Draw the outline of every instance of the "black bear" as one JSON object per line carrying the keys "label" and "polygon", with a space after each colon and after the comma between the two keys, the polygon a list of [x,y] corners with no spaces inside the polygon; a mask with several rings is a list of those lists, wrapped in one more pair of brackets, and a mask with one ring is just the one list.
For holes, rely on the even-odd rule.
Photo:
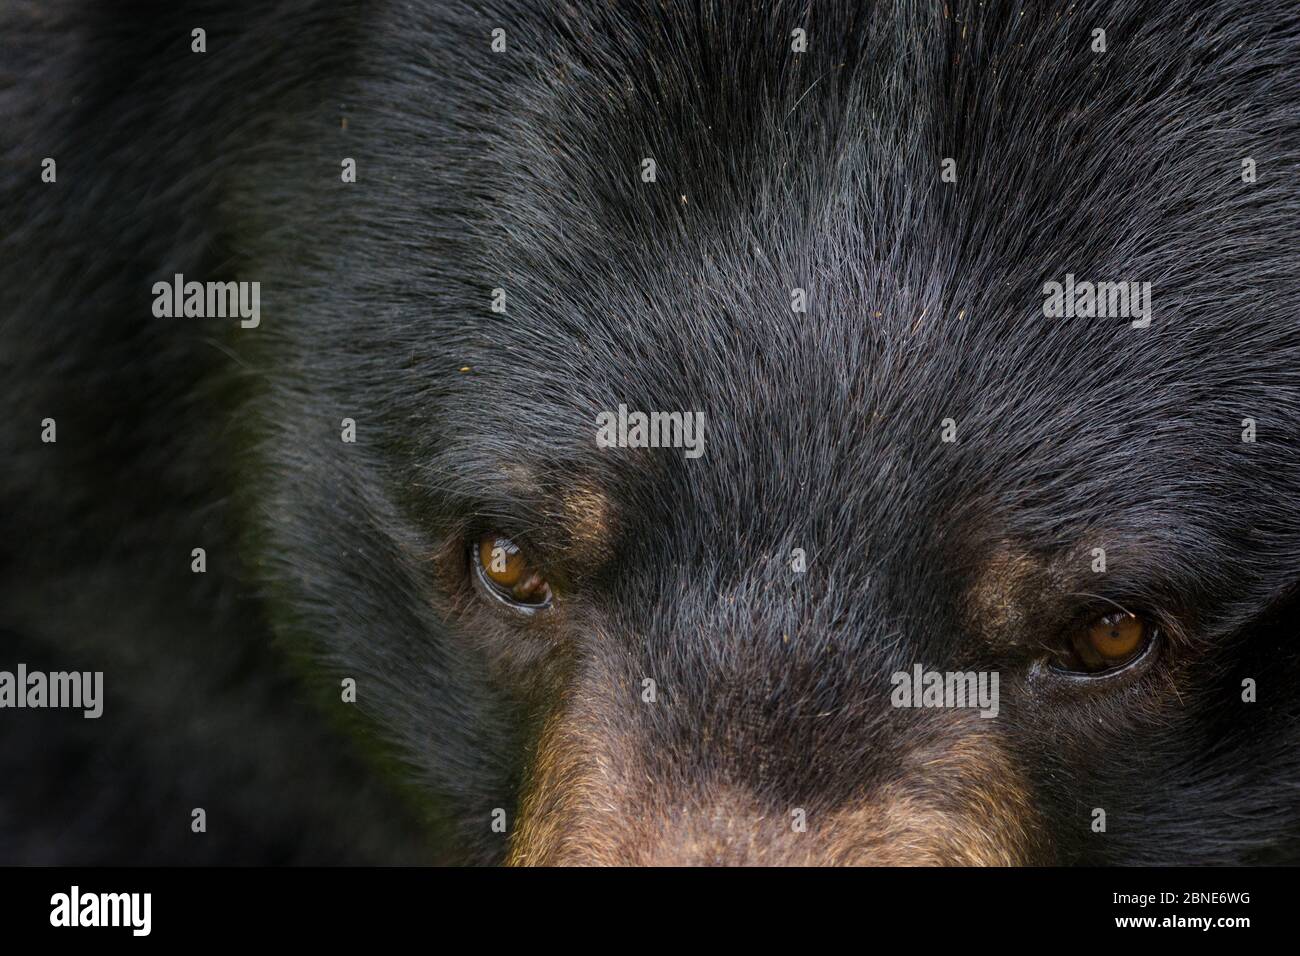
{"label": "black bear", "polygon": [[1300,17],[1292,3],[1101,0],[1066,3],[737,0],[86,3],[28,0],[0,14],[1,325],[0,862],[938,863],[1267,863],[1300,859],[1300,325],[1297,321]]}

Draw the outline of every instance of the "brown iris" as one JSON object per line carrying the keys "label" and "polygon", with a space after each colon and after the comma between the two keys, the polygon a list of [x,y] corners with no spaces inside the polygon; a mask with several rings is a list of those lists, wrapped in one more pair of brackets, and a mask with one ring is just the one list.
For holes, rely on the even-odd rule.
{"label": "brown iris", "polygon": [[1120,667],[1134,660],[1145,648],[1149,639],[1150,627],[1144,619],[1126,612],[1115,612],[1095,619],[1073,638],[1073,650],[1086,671],[1098,671]]}
{"label": "brown iris", "polygon": [[544,578],[532,568],[521,549],[509,538],[493,533],[482,535],[478,542],[477,555],[484,576],[505,600],[523,605],[544,605],[551,597],[550,589]]}

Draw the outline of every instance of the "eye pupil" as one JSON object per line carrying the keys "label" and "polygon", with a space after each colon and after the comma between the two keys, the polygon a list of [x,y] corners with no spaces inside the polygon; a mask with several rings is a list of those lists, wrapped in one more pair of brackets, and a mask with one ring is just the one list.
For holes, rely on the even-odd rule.
{"label": "eye pupil", "polygon": [[1090,637],[1093,645],[1102,656],[1114,660],[1123,659],[1132,655],[1139,647],[1144,636],[1145,628],[1142,620],[1132,615],[1125,614],[1121,616],[1113,615],[1103,619],[1090,630]]}

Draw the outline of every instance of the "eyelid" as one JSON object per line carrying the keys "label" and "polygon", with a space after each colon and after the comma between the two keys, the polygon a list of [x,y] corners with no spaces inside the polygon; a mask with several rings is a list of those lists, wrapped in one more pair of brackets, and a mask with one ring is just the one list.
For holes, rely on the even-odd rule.
{"label": "eyelid", "polygon": [[535,546],[534,537],[527,531],[508,522],[498,521],[494,524],[495,517],[488,515],[476,515],[474,521],[468,522],[462,527],[461,535],[466,542],[475,546],[483,537],[488,536],[507,540],[517,548],[535,568],[540,568],[542,562],[535,560],[535,557],[545,553],[543,549]]}
{"label": "eyelid", "polygon": [[1072,627],[1083,627],[1104,616],[1117,612],[1156,621],[1156,615],[1144,613],[1144,609],[1136,602],[1113,598],[1106,595],[1087,592],[1070,592],[1067,597],[1077,599],[1083,599],[1068,623]]}
{"label": "eyelid", "polygon": [[1055,692],[1086,693],[1106,693],[1125,687],[1145,674],[1156,661],[1162,642],[1162,631],[1156,627],[1143,650],[1131,661],[1122,666],[1093,673],[1079,672],[1060,668],[1046,660],[1037,660],[1031,666],[1028,676],[1029,686],[1042,688],[1050,694]]}

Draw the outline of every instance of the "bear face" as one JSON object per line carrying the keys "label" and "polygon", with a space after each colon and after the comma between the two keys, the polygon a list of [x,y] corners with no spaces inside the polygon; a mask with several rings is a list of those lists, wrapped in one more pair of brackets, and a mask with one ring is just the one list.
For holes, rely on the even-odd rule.
{"label": "bear face", "polygon": [[[1283,184],[1239,181],[1243,137],[1225,138],[1213,118],[1229,114],[1260,136],[1283,118],[1251,93],[1268,82],[1229,52],[1241,38],[1281,48],[1281,36],[1254,14],[1217,22],[1216,54],[1197,61],[1185,10],[1142,8],[1150,26],[1105,61],[1049,15],[978,10],[819,10],[823,46],[790,54],[786,17],[755,27],[737,5],[718,4],[698,23],[687,7],[648,7],[627,23],[604,11],[509,10],[501,55],[463,56],[496,22],[444,11],[380,29],[361,55],[367,77],[348,86],[364,189],[280,195],[299,153],[248,174],[257,203],[311,237],[303,266],[254,241],[248,273],[265,276],[276,323],[239,344],[268,381],[253,408],[260,429],[242,483],[287,624],[368,689],[365,708],[394,739],[477,858],[522,863],[980,863],[1225,861],[1251,859],[1295,840],[1294,728],[1276,707],[1242,702],[1243,680],[1294,681],[1294,655],[1264,652],[1294,613],[1300,484],[1300,349],[1279,258],[1293,233]],[[916,669],[997,678],[998,711],[895,706],[896,676]],[[1049,288],[1078,281],[1147,283],[1151,316],[1048,315]],[[599,441],[601,423],[639,411],[699,416],[702,451]],[[546,590],[545,608],[484,586],[482,540],[501,543]],[[1130,656],[1081,662],[1077,649],[1117,614],[1136,635]],[[358,423],[355,444],[334,435],[343,417]],[[1108,22],[1132,23],[1138,7],[1119,4]],[[489,830],[494,808],[509,819],[508,836]]]}
{"label": "bear face", "polygon": [[[0,179],[27,211],[0,264],[27,291],[8,326],[9,470],[0,489],[13,520],[0,629],[58,653],[106,655],[106,728],[131,704],[127,676],[179,675],[173,700],[151,690],[136,707],[139,773],[174,785],[198,725],[223,727],[221,746],[196,763],[234,761],[250,784],[224,817],[257,819],[276,862],[294,840],[329,845],[324,822],[281,836],[304,806],[368,833],[368,859],[421,857],[393,805],[330,792],[353,764],[310,781],[324,734],[285,729],[315,720],[270,672],[278,660],[382,752],[367,774],[406,788],[437,837],[436,859],[513,864],[873,864],[1222,863],[1295,861],[1300,844],[1297,608],[1300,520],[1300,333],[1291,314],[1297,266],[1289,144],[1296,142],[1294,16],[1266,5],[1114,2],[1075,16],[970,3],[919,5],[637,2],[629,5],[469,4],[288,5],[211,15],[203,57],[163,42],[193,26],[179,11],[119,33],[92,16],[74,62],[28,52],[76,114],[41,121],[62,136],[14,138],[14,170],[57,151],[67,197],[52,201]],[[259,283],[259,321],[150,316],[148,289],[175,276]],[[61,457],[33,446],[30,425],[55,408]],[[221,791],[185,778],[183,812]],[[196,541],[211,557],[200,586],[187,565]],[[124,843],[138,854],[156,823],[151,816]],[[211,718],[225,704],[251,727]],[[245,707],[250,686],[274,706]]]}

